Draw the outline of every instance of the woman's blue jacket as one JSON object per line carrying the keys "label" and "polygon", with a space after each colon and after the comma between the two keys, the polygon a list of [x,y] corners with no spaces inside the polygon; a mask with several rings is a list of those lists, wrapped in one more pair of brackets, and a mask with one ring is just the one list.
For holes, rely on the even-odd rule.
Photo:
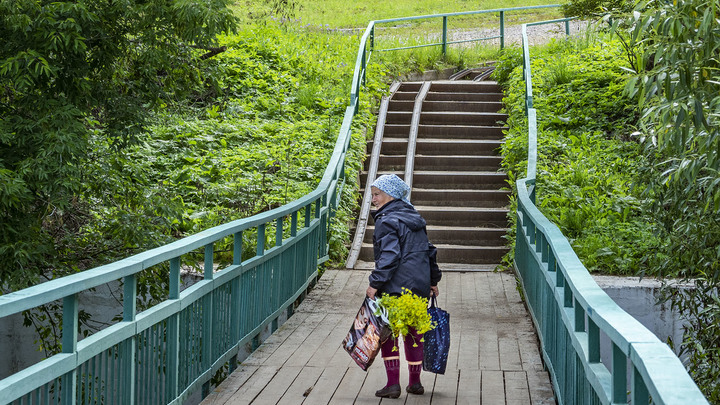
{"label": "woman's blue jacket", "polygon": [[372,214],[375,222],[373,237],[375,268],[369,276],[369,285],[384,294],[401,294],[403,286],[421,297],[430,298],[430,287],[437,285],[441,278],[441,272],[437,264],[436,249],[428,240],[426,229],[426,222],[412,206],[398,198],[389,202]]}

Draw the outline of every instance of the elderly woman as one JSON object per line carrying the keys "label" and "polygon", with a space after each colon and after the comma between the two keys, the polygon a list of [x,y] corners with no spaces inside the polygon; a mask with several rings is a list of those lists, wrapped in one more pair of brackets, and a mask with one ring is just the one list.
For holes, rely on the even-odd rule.
{"label": "elderly woman", "polygon": [[[371,185],[372,203],[378,209],[372,214],[376,225],[373,236],[375,268],[369,277],[369,286],[366,294],[371,298],[384,294],[400,295],[403,288],[407,288],[417,295],[426,298],[438,294],[437,284],[441,278],[441,273],[436,260],[436,248],[427,240],[426,223],[407,198],[410,187],[395,174],[379,176]],[[423,351],[422,336],[411,329],[411,333],[403,337],[406,358],[409,371],[409,383],[405,390],[409,393],[421,395],[425,392],[419,378],[422,370]],[[393,348],[397,346],[397,339],[390,338],[382,343],[381,349],[388,380],[386,386],[375,393],[377,397],[397,398],[402,394],[399,382],[400,366],[400,358],[397,351],[393,353]]]}

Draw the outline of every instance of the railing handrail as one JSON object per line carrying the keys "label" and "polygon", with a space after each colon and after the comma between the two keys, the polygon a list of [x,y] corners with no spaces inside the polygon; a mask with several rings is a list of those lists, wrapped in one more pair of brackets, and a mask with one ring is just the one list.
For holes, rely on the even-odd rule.
{"label": "railing handrail", "polygon": [[[547,342],[557,337],[556,327],[544,328],[546,321],[548,300],[554,301],[570,342],[583,367],[588,383],[602,404],[627,403],[627,386],[626,363],[630,362],[633,371],[631,392],[633,404],[653,402],[659,404],[708,404],[706,400],[675,353],[639,322],[619,307],[597,284],[580,260],[559,228],[545,217],[535,205],[534,196],[537,168],[537,112],[532,106],[532,81],[527,33],[526,26],[565,22],[570,19],[561,19],[525,24],[522,28],[524,81],[526,90],[525,104],[528,122],[528,160],[526,177],[516,181],[518,208],[518,226],[515,261],[528,297],[529,306],[541,343],[543,356],[553,377],[554,385],[559,403],[573,403],[573,394],[588,398],[589,393],[573,391],[582,389],[583,384],[559,381],[564,374],[558,368],[567,364],[554,364],[556,351]],[[612,344],[613,363],[608,371],[600,360],[600,330],[610,338]],[[518,262],[531,262],[533,269],[522,269]],[[525,277],[545,284],[531,286]],[[534,269],[542,274],[527,274]]]}
{"label": "railing handrail", "polygon": [[515,11],[520,11],[547,8],[556,8],[562,6],[559,4],[551,4],[549,5],[525,6],[519,7],[501,8],[484,10],[480,10],[446,13],[441,13],[426,15],[407,17],[394,18],[378,20],[373,21],[377,24],[393,22],[406,21],[444,17],[453,17],[467,15],[471,15],[502,12]]}

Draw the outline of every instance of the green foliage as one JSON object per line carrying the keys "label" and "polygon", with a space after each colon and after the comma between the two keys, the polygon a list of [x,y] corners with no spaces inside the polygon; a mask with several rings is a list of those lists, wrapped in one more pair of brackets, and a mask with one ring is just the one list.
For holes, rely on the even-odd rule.
{"label": "green foliage", "polygon": [[632,9],[635,3],[635,0],[571,0],[562,6],[563,14],[567,17],[577,17],[581,18],[596,17],[607,14],[609,12],[626,12]]}
{"label": "green foliage", "polygon": [[653,212],[662,228],[663,244],[660,250],[664,257],[657,265],[657,275],[692,281],[696,287],[679,293],[671,291],[669,297],[674,306],[685,313],[688,320],[682,350],[688,352],[690,372],[711,403],[720,403],[720,329],[720,307],[717,302],[720,291],[720,167],[720,79],[717,56],[720,49],[720,34],[717,30],[718,3],[697,0],[681,0],[670,3],[651,1],[641,3],[631,15],[613,19],[613,31],[624,41],[629,67],[637,74],[627,84],[626,93],[637,98],[643,111],[639,134],[650,162],[644,174],[650,180],[645,194],[654,201]]}
{"label": "green foliage", "polygon": [[[410,328],[414,328],[417,333],[421,335],[435,327],[431,317],[427,310],[428,306],[428,299],[417,296],[408,289],[404,288],[400,296],[386,295],[378,300],[378,306],[387,309],[389,325],[394,337],[407,336],[410,332]],[[414,348],[418,345],[414,342]]]}
{"label": "green foliage", "polygon": [[3,39],[0,56],[0,174],[0,281],[19,287],[34,283],[42,273],[35,265],[38,261],[50,268],[64,265],[53,259],[59,253],[55,241],[80,227],[87,207],[79,196],[83,191],[84,161],[96,138],[101,138],[115,149],[135,141],[152,109],[162,103],[184,97],[197,89],[202,80],[196,67],[203,64],[199,48],[213,47],[217,33],[233,29],[234,21],[224,0],[210,2],[178,1],[101,3],[89,1],[59,2],[20,0],[2,0],[0,4],[0,35]]}
{"label": "green foliage", "polygon": [[[227,50],[192,69],[206,81],[184,100],[177,93],[172,100],[156,100],[156,108],[148,108],[145,124],[132,142],[119,142],[98,122],[87,128],[84,149],[72,162],[65,162],[73,172],[68,179],[74,190],[71,200],[62,208],[41,215],[37,229],[45,238],[48,253],[41,255],[28,252],[24,265],[25,273],[37,275],[35,280],[15,271],[2,280],[5,292],[33,285],[42,278],[53,278],[111,262],[220,224],[271,209],[303,196],[317,186],[331,155],[348,101],[357,37],[314,34],[269,24],[218,39]],[[331,221],[329,237],[331,264],[345,260],[349,229],[357,203],[357,180],[365,149],[366,126],[372,123],[372,106],[385,85],[371,80],[363,93],[359,112],[354,122],[345,183],[335,218]],[[139,310],[149,307],[167,294],[168,270],[166,265],[149,268],[138,275]],[[60,349],[56,338],[61,321],[58,305],[26,313],[26,322],[40,329],[43,348],[50,354]],[[232,237],[215,245],[215,260],[222,265],[232,260]],[[243,259],[254,255],[257,242],[256,230],[243,231]],[[201,271],[203,251],[183,255],[183,269]],[[265,246],[270,249],[275,243],[275,226],[267,226]],[[372,64],[368,67],[374,78],[384,78],[379,66]],[[81,318],[82,331],[94,330],[96,325]],[[11,255],[18,251],[18,245],[2,245]],[[289,238],[290,218],[285,218],[284,236]],[[38,242],[37,235],[30,235],[28,245]],[[302,212],[298,223],[305,223]]]}
{"label": "green foliage", "polygon": [[[568,238],[584,264],[591,271],[613,274],[635,274],[646,271],[653,262],[659,241],[655,234],[655,223],[645,215],[648,203],[642,198],[638,184],[645,161],[641,157],[641,147],[628,136],[638,115],[632,100],[622,95],[627,74],[621,68],[622,47],[601,37],[596,41],[556,41],[541,49],[532,50],[532,67],[534,106],[538,112],[538,166],[537,187],[538,205],[548,218],[557,225]],[[524,177],[527,154],[527,126],[524,114],[524,88],[519,51],[508,50],[500,62],[499,78],[505,78],[506,94],[505,102],[509,115],[510,129],[503,147],[504,165],[513,178]]]}

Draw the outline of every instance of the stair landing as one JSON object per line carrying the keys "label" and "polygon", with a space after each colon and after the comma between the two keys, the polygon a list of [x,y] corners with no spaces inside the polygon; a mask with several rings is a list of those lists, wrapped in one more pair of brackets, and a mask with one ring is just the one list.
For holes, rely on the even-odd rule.
{"label": "stair landing", "polygon": [[404,391],[399,399],[379,399],[373,393],[385,384],[386,380],[382,359],[378,358],[367,372],[362,371],[340,346],[364,297],[369,271],[353,270],[327,270],[293,315],[204,400],[201,404],[294,404],[322,405],[327,404],[430,404],[437,405],[472,404],[535,405],[556,403],[547,371],[544,371],[532,322],[517,290],[514,276],[510,273],[492,272],[445,273],[439,285],[438,305],[450,313],[451,341],[449,359],[445,375],[438,375],[423,371],[421,377],[426,392],[423,396],[407,395],[404,388],[408,384],[407,365],[402,352],[400,383]]}

